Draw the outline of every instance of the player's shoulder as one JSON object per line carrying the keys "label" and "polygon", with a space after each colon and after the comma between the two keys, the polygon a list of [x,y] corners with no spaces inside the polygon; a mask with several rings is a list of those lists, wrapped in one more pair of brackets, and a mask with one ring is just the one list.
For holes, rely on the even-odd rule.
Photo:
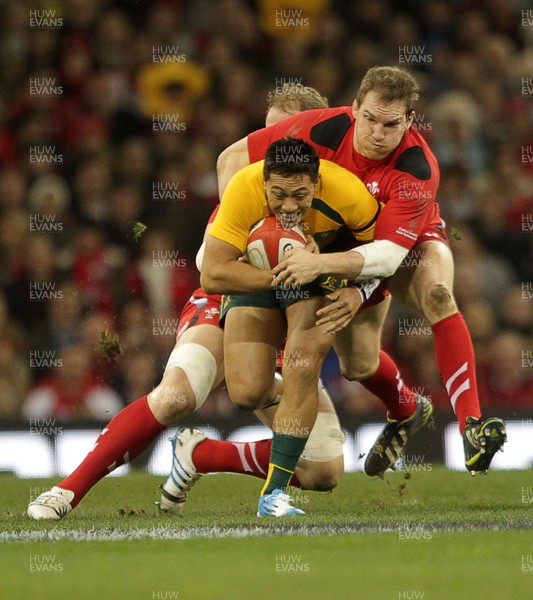
{"label": "player's shoulder", "polygon": [[411,129],[406,132],[398,149],[394,157],[393,169],[402,173],[407,174],[420,181],[426,181],[438,178],[439,174],[438,164],[436,159],[428,144],[416,130]]}
{"label": "player's shoulder", "polygon": [[310,129],[309,135],[311,142],[334,151],[338,149],[342,141],[352,126],[354,119],[351,107],[335,107],[337,108],[320,109],[316,109],[312,111],[305,111],[316,113],[312,116],[314,121]]}

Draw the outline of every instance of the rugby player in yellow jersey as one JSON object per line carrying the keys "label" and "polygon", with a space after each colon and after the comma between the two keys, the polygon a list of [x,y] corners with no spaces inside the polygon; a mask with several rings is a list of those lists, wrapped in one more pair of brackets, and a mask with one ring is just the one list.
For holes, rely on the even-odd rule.
{"label": "rugby player in yellow jersey", "polygon": [[[380,206],[358,178],[335,164],[319,160],[315,151],[308,143],[292,138],[285,138],[270,145],[264,161],[248,166],[233,177],[223,196],[220,209],[208,233],[203,261],[201,283],[207,293],[224,293],[221,317],[226,319],[224,337],[225,371],[228,390],[234,402],[249,407],[269,397],[273,385],[276,354],[286,334],[285,356],[282,371],[284,385],[282,398],[274,418],[271,457],[267,478],[259,499],[258,516],[304,514],[291,505],[286,490],[316,419],[318,407],[317,384],[323,360],[335,335],[316,325],[315,312],[325,305],[325,296],[340,285],[340,281],[326,276],[296,290],[271,289],[272,273],[239,261],[245,251],[250,230],[260,219],[273,214],[287,229],[298,224],[324,248],[334,239],[337,231],[344,225],[361,241],[370,241]],[[367,290],[377,287],[379,280],[367,284]]]}
{"label": "rugby player in yellow jersey", "polygon": [[[176,345],[168,360],[162,380],[152,391],[129,404],[106,425],[93,448],[73,472],[51,489],[30,502],[27,514],[34,519],[58,519],[66,517],[79,503],[94,485],[109,473],[145,450],[163,430],[182,422],[203,404],[211,390],[217,387],[224,379],[223,360],[223,333],[218,324],[219,297],[207,297],[197,289],[180,315]],[[185,504],[188,491],[202,473],[214,471],[229,471],[251,474],[264,479],[270,453],[270,440],[238,444],[208,439],[199,429],[180,429],[173,439],[173,471],[162,487],[161,509],[178,514]],[[343,436],[332,402],[322,385],[320,391],[320,414],[297,470],[300,485],[306,489],[326,491],[335,488],[344,470],[342,447]],[[312,88],[293,83],[285,85],[269,94],[266,121],[269,125],[303,110],[327,107],[327,100]],[[275,406],[255,413],[269,426]],[[206,458],[202,461],[198,456],[198,447]],[[274,391],[270,403],[282,389]],[[346,289],[338,293],[350,295]],[[338,299],[337,304],[345,304],[344,300]]]}

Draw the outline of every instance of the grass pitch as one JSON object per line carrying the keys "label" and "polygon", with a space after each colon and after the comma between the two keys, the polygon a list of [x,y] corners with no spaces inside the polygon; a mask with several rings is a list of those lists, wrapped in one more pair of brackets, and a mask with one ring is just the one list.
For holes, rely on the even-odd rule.
{"label": "grass pitch", "polygon": [[7,475],[0,476],[0,599],[24,599],[73,597],[79,599],[130,599],[260,600],[274,598],[309,599],[406,600],[530,600],[533,596],[533,489],[530,472],[492,472],[485,478],[434,467],[425,471],[389,473],[384,480],[373,480],[360,473],[346,475],[334,494],[295,492],[296,505],[306,510],[306,516],[275,520],[254,517],[260,480],[243,476],[220,475],[204,477],[191,493],[182,517],[158,514],[153,507],[159,496],[157,486],[163,479],[140,473],[103,480],[68,518],[59,522],[32,522],[24,516],[27,501],[54,483],[46,480],[23,480]]}

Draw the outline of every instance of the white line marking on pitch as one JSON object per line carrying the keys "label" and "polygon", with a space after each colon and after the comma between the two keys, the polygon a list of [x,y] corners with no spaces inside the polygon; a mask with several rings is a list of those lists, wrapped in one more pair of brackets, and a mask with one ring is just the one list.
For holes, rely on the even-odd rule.
{"label": "white line marking on pitch", "polygon": [[[127,530],[94,529],[90,530],[75,529],[27,530],[0,533],[0,542],[20,542],[71,541],[114,541],[147,539],[160,540],[183,540],[203,538],[210,539],[286,536],[346,535],[384,533],[394,533],[399,531],[399,527],[405,523],[394,526],[347,525],[342,526],[324,525],[285,526],[224,528],[220,527],[176,529],[166,528],[134,528]],[[433,533],[492,530],[533,529],[533,521],[527,521],[522,523],[482,525],[467,523],[444,524],[418,523],[417,527]]]}

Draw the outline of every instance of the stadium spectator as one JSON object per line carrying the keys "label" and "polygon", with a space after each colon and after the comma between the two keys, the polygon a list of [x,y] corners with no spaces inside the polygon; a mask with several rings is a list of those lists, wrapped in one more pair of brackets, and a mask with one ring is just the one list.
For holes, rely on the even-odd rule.
{"label": "stadium spectator", "polygon": [[22,207],[14,208],[15,207],[4,210],[0,218],[0,280],[2,284],[2,289],[5,293],[13,283],[13,279],[18,278],[20,269],[24,259],[25,249],[29,232],[29,212]]}
{"label": "stadium spectator", "polygon": [[116,389],[117,373],[117,365],[105,351],[102,346],[102,336],[113,337],[117,332],[117,330],[115,318],[104,312],[100,311],[98,312],[94,311],[87,314],[81,321],[79,328],[79,342],[89,356],[90,367],[90,371],[95,380],[103,384],[110,385]]}
{"label": "stadium spectator", "polygon": [[197,272],[194,263],[186,253],[175,247],[171,235],[167,230],[153,228],[145,233],[141,242],[142,248],[141,254],[132,267],[129,273],[129,289],[145,297],[155,318],[162,318],[172,313],[177,314],[188,299],[197,279]]}
{"label": "stadium spectator", "polygon": [[153,389],[157,382],[159,372],[158,365],[156,365],[151,348],[147,347],[137,347],[126,353],[123,357],[120,364],[120,380],[119,387],[121,396],[125,404],[145,394],[147,390]]}
{"label": "stadium spectator", "polygon": [[132,227],[132,223],[144,220],[143,190],[140,184],[131,179],[126,178],[124,183],[116,185],[113,189],[110,195],[107,221],[106,226],[107,240],[119,251],[130,244],[133,238]]}
{"label": "stadium spectator", "polygon": [[488,406],[502,408],[520,407],[522,409],[533,409],[533,343],[522,335],[511,331],[503,331],[495,336],[491,344],[491,356],[499,356],[497,361],[491,360],[480,368],[482,375],[481,380]]}
{"label": "stadium spectator", "polygon": [[503,295],[499,311],[501,327],[507,330],[510,330],[533,339],[533,282],[524,282],[519,285],[515,285],[506,289]]}
{"label": "stadium spectator", "polygon": [[27,179],[24,175],[22,169],[18,168],[3,169],[0,173],[0,205],[3,210],[11,208],[20,208],[24,206],[24,202],[27,191]]}
{"label": "stadium spectator", "polygon": [[[208,75],[203,67],[195,65],[190,62],[173,62],[172,57],[177,55],[176,48],[172,46],[168,47],[160,46],[155,52],[161,53],[158,61],[141,68],[138,77],[138,86],[141,109],[147,118],[153,119],[155,115],[166,117],[170,115],[176,115],[184,122],[191,118],[195,102],[199,101],[207,91],[209,83]],[[172,121],[162,120],[159,125],[163,126],[167,121],[170,125]],[[167,55],[171,60],[164,60]]]}
{"label": "stadium spectator", "polygon": [[481,117],[479,105],[467,92],[451,91],[440,96],[429,109],[429,114],[434,115],[432,119],[435,123],[435,142],[433,143],[435,154],[443,168],[454,167],[464,168],[470,173],[482,170],[487,167],[487,161],[485,141],[481,133]]}
{"label": "stadium spectator", "polygon": [[[81,319],[83,304],[82,290],[72,282],[67,281],[58,283],[56,293],[47,303],[47,312],[45,322],[36,327],[32,335],[31,348],[36,351],[51,352],[57,352],[78,342],[80,337],[79,327]],[[34,379],[50,369],[44,368],[32,369]]]}
{"label": "stadium spectator", "polygon": [[[28,327],[34,327],[43,323],[46,318],[47,303],[53,298],[57,298],[59,293],[59,282],[61,274],[55,240],[50,233],[34,232],[26,237],[22,250],[24,254],[12,267],[11,280],[5,289],[10,307],[10,313]],[[29,218],[25,225],[29,228]]]}
{"label": "stadium spectator", "polygon": [[108,199],[111,183],[112,174],[110,157],[105,152],[100,154],[90,156],[80,161],[76,167],[71,182],[77,209],[82,219],[102,226],[108,217]]}
{"label": "stadium spectator", "polygon": [[111,247],[106,243],[105,235],[101,228],[94,226],[85,226],[78,231],[72,250],[72,259],[71,270],[73,281],[83,292],[84,300],[88,310],[102,311],[112,315],[116,309],[116,298],[113,287],[113,263]]}
{"label": "stadium spectator", "polygon": [[81,345],[73,345],[62,350],[57,356],[56,369],[50,374],[42,378],[30,391],[25,400],[23,407],[23,415],[27,418],[55,418],[66,421],[93,419],[100,421],[107,420],[122,408],[122,403],[120,398],[114,390],[108,386],[100,383],[91,375],[89,354]]}
{"label": "stadium spectator", "polygon": [[144,299],[140,298],[132,298],[125,304],[120,316],[120,339],[125,348],[131,348],[148,347],[153,341],[153,326],[148,305]]}
{"label": "stadium spectator", "polygon": [[[474,294],[490,301],[494,306],[498,305],[505,289],[517,280],[512,264],[505,259],[486,250],[467,227],[463,227],[458,233],[459,240],[452,239],[452,248],[455,256],[461,259],[457,272],[457,279],[462,283],[458,287],[458,294],[468,294],[471,299],[475,300]],[[494,285],[494,281],[498,281],[498,286]]]}

